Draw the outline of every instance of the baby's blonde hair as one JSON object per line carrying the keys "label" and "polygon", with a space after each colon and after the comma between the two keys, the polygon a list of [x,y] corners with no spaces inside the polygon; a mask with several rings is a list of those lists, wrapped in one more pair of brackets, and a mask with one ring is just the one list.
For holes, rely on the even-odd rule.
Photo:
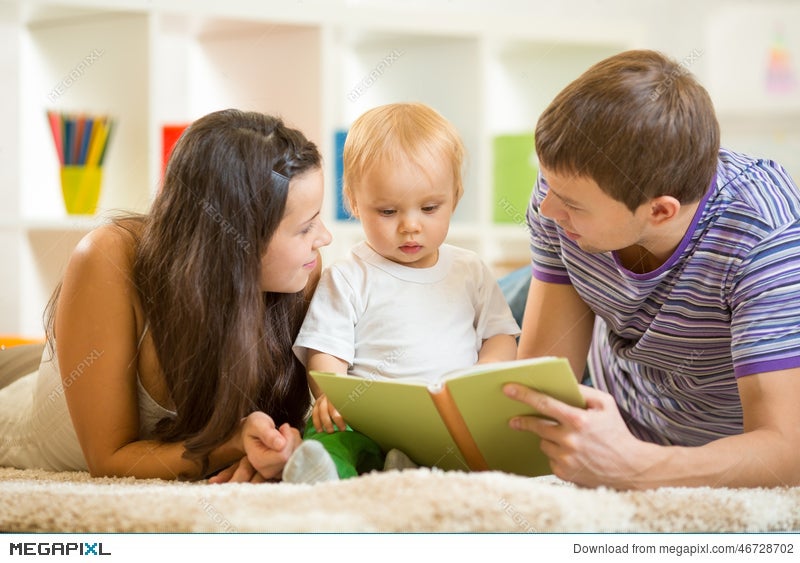
{"label": "baby's blonde hair", "polygon": [[463,194],[462,168],[465,154],[464,145],[455,127],[437,111],[424,103],[393,103],[370,109],[355,120],[348,132],[343,151],[343,192],[345,203],[352,212],[354,208],[354,191],[369,168],[379,162],[406,159],[425,171],[432,160],[448,159],[452,172],[454,187],[454,208]]}

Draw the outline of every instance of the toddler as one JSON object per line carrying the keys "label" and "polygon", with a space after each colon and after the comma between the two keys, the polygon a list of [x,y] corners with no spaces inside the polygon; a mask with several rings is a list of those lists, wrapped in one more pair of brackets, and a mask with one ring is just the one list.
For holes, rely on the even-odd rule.
{"label": "toddler", "polygon": [[[395,103],[371,109],[357,119],[351,127],[344,148],[344,196],[351,213],[360,220],[366,240],[356,245],[349,256],[324,270],[293,349],[308,370],[347,374],[368,379],[411,379],[428,382],[449,371],[482,363],[515,360],[518,326],[493,274],[474,252],[444,244],[456,205],[463,193],[461,170],[465,150],[455,127],[433,109],[421,103]],[[284,480],[311,481],[349,477],[375,469],[414,465],[399,451],[391,451],[385,461],[378,445],[349,427],[310,377],[309,383],[316,400],[306,439],[284,470]]]}

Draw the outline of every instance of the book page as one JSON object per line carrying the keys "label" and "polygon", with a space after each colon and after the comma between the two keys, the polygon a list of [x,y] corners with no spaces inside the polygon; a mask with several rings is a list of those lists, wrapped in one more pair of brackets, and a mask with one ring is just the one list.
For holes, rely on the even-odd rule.
{"label": "book page", "polygon": [[400,449],[419,465],[444,469],[458,469],[467,471],[468,467],[441,419],[428,390],[424,385],[398,381],[370,380],[348,376],[313,372],[310,374],[353,429],[371,437],[385,452],[393,448]]}
{"label": "book page", "polygon": [[508,398],[502,393],[502,387],[505,383],[514,382],[522,383],[575,406],[585,406],[577,384],[567,360],[560,358],[537,358],[532,359],[477,366],[478,373],[448,379],[446,384],[474,440],[477,444],[490,469],[531,476],[551,474],[547,458],[540,452],[538,436],[529,432],[512,430],[507,422],[516,415],[536,414],[531,407]]}

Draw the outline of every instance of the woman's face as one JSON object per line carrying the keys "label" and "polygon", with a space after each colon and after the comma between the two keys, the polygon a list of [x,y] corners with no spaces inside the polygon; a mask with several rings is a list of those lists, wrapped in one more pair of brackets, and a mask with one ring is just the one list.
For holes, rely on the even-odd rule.
{"label": "woman's face", "polygon": [[319,256],[318,249],[329,244],[332,238],[320,217],[323,199],[324,187],[322,170],[317,168],[294,177],[290,183],[284,215],[261,260],[261,271],[260,284],[263,292],[297,293],[306,287],[309,277],[318,265]]}

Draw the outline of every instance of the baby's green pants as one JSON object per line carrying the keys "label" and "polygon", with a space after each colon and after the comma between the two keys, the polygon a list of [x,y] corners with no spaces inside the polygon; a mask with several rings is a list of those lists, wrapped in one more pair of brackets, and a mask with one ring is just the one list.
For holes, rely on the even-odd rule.
{"label": "baby's green pants", "polygon": [[304,439],[316,440],[322,444],[331,456],[337,469],[340,479],[350,478],[358,475],[383,468],[385,456],[378,445],[372,440],[359,432],[353,431],[348,425],[345,431],[336,431],[332,433],[318,432],[314,429],[313,423],[309,419],[304,435]]}

